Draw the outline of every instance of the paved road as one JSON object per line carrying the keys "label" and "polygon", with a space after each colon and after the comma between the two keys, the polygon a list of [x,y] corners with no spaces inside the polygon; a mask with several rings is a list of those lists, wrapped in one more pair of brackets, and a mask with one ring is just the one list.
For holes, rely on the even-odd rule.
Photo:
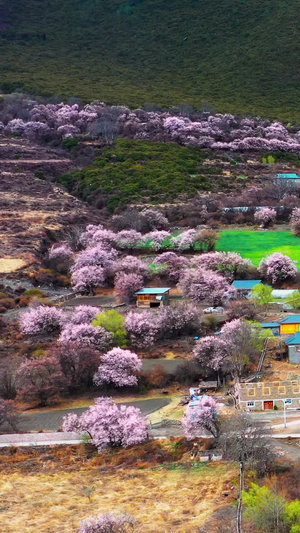
{"label": "paved road", "polygon": [[[22,413],[18,427],[19,431],[23,432],[48,430],[49,431],[58,431],[61,427],[63,417],[68,413],[72,412],[79,415],[88,409],[86,408],[79,408],[75,409],[48,410],[35,412]],[[171,400],[167,398],[153,398],[155,399],[150,399],[131,402],[119,402],[125,405],[132,405],[141,409],[143,414],[147,415],[167,405]]]}
{"label": "paved road", "polygon": [[80,297],[76,297],[72,299],[68,300],[62,304],[62,307],[68,307],[72,306],[72,307],[80,305],[89,305],[98,307],[115,305],[117,302],[116,298],[113,296],[84,296]]}
{"label": "paved road", "polygon": [[156,359],[146,359],[142,360],[142,369],[143,371],[147,371],[151,370],[154,366],[158,365],[162,365],[166,371],[171,373],[175,371],[177,367],[185,362],[185,360],[181,359],[171,359],[160,358]]}

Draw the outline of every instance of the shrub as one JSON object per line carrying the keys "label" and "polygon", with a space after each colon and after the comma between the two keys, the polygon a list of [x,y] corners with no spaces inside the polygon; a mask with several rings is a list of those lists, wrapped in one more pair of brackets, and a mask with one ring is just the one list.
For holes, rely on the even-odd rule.
{"label": "shrub", "polygon": [[15,303],[14,299],[10,298],[4,298],[0,299],[0,307],[2,307],[6,309],[13,309],[15,307]]}
{"label": "shrub", "polygon": [[3,425],[7,425],[7,424],[15,431],[17,428],[17,424],[20,412],[18,410],[14,405],[14,403],[10,400],[5,400],[2,398],[0,398],[0,427]]}
{"label": "shrub", "polygon": [[113,336],[112,341],[114,345],[122,348],[126,347],[128,343],[126,330],[125,329],[125,319],[121,314],[114,310],[109,310],[98,314],[93,321],[92,324],[95,327],[99,327],[99,326],[112,333]]}

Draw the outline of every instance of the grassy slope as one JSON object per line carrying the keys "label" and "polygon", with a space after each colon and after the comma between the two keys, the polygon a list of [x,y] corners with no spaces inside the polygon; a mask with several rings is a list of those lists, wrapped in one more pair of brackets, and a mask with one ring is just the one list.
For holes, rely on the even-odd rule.
{"label": "grassy slope", "polygon": [[[115,471],[106,469],[105,464],[97,467],[97,458],[91,460],[85,465],[75,464],[76,456],[74,460],[73,471],[68,471],[62,463],[68,450],[61,450],[61,461],[53,464],[54,452],[50,450],[43,466],[38,463],[38,457],[28,459],[30,471],[22,471],[22,467],[13,473],[2,472],[0,492],[2,505],[1,512],[1,531],[8,533],[31,533],[35,531],[42,533],[74,533],[77,529],[80,521],[91,515],[95,516],[100,512],[129,512],[138,522],[135,531],[146,533],[173,531],[196,531],[215,510],[229,503],[221,497],[223,488],[232,485],[232,480],[236,475],[236,469],[230,465],[219,464],[210,466],[202,463],[196,468],[180,468],[172,470],[163,467],[147,468],[147,463],[141,461],[137,467],[120,467]],[[26,449],[21,458],[22,452],[17,452],[21,462],[25,463],[27,455]]]}
{"label": "grassy slope", "polygon": [[[299,62],[300,35],[298,29],[300,6],[298,0],[225,0],[114,0],[25,0],[0,0],[0,36],[2,61],[0,68],[0,81],[15,84],[53,95],[81,97],[86,100],[98,98],[111,102],[135,106],[148,102],[171,105],[188,100],[199,106],[202,101],[211,101],[219,110],[265,115],[299,120],[300,75]],[[46,33],[46,40],[37,36]]]}
{"label": "grassy slope", "polygon": [[289,256],[294,260],[298,261],[298,268],[300,268],[300,240],[288,232],[282,231],[254,231],[232,230],[219,232],[221,233],[221,238],[218,242],[217,246],[217,250],[226,251],[232,251],[240,253],[243,257],[251,259],[255,265],[258,265],[261,259],[267,255],[275,252],[279,252]]}
{"label": "grassy slope", "polygon": [[113,146],[107,146],[101,149],[98,157],[90,166],[72,173],[61,176],[58,181],[66,187],[72,193],[93,204],[101,197],[103,202],[110,208],[145,199],[154,203],[160,201],[172,201],[181,194],[192,196],[199,191],[218,191],[229,192],[249,179],[236,173],[229,176],[222,175],[222,168],[217,165],[203,165],[204,160],[210,155],[197,147],[183,147],[177,144],[135,140],[117,139]]}

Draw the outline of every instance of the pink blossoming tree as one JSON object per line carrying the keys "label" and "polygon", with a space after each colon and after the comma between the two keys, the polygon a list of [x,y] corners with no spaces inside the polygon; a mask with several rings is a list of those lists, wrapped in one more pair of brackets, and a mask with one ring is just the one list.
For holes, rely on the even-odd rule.
{"label": "pink blossoming tree", "polygon": [[59,338],[59,342],[64,343],[75,343],[80,346],[81,345],[88,345],[96,347],[99,351],[103,352],[107,350],[111,343],[113,337],[112,333],[107,331],[101,327],[94,327],[93,325],[85,323],[75,325],[71,323],[67,323],[63,329]]}
{"label": "pink blossoming tree", "polygon": [[109,512],[105,513],[101,513],[96,517],[89,517],[81,522],[79,528],[78,533],[127,533],[134,528],[135,521],[131,515],[122,513],[118,514],[113,512]]}
{"label": "pink blossoming tree", "polygon": [[146,234],[145,234],[143,238],[145,243],[147,243],[148,242],[150,247],[157,251],[161,249],[163,244],[171,235],[168,231],[158,230],[154,230],[150,232]]}
{"label": "pink blossoming tree", "polygon": [[138,348],[146,349],[152,347],[158,337],[161,328],[159,318],[155,315],[149,311],[138,312],[136,311],[130,311],[127,315],[125,321],[125,327],[130,337],[131,344]]}
{"label": "pink blossoming tree", "polygon": [[69,262],[74,253],[69,244],[65,242],[60,242],[62,243],[57,243],[52,246],[49,251],[49,259],[56,262]]}
{"label": "pink blossoming tree", "polygon": [[295,207],[292,212],[290,219],[290,222],[291,232],[298,237],[300,236],[300,208],[296,207]]}
{"label": "pink blossoming tree", "polygon": [[141,233],[135,230],[132,229],[128,230],[123,230],[117,233],[116,236],[116,243],[119,249],[127,249],[132,250],[136,248],[137,246],[143,242],[143,237]]}
{"label": "pink blossoming tree", "polygon": [[177,283],[180,277],[181,271],[187,268],[189,264],[188,259],[173,252],[165,252],[155,257],[153,263],[156,265],[161,265],[163,268],[163,274],[166,275],[171,283]]}
{"label": "pink blossoming tree", "polygon": [[59,330],[64,323],[65,318],[62,310],[56,307],[44,306],[38,306],[22,313],[19,320],[21,332],[28,335],[34,335],[48,333],[52,333]]}
{"label": "pink blossoming tree", "polygon": [[74,311],[72,311],[69,321],[73,324],[77,324],[77,325],[81,324],[86,323],[90,324],[93,321],[97,314],[101,313],[101,308],[88,305],[80,305],[75,307]]}
{"label": "pink blossoming tree", "polygon": [[196,344],[193,353],[193,355],[201,365],[205,368],[211,369],[217,372],[222,368],[225,359],[227,355],[227,351],[226,342],[219,337],[221,336],[205,336],[207,337],[202,337],[196,341]]}
{"label": "pink blossoming tree", "polygon": [[116,258],[118,254],[115,249],[104,247],[100,244],[87,248],[78,254],[75,259],[74,264],[72,268],[72,272],[84,267],[95,267],[93,266],[101,267],[104,269],[111,266],[113,262]]}
{"label": "pink blossoming tree", "polygon": [[127,255],[114,263],[112,269],[114,274],[122,273],[129,274],[133,273],[141,276],[145,276],[147,274],[148,268],[146,263],[140,259],[136,257],[131,255]]}
{"label": "pink blossoming tree", "polygon": [[250,260],[242,258],[238,253],[232,252],[217,252],[210,252],[199,255],[201,256],[196,257],[191,260],[192,265],[198,268],[199,267],[209,270],[216,271],[224,275],[226,279],[231,280],[245,274],[249,269],[253,266]]}
{"label": "pink blossoming tree", "polygon": [[217,438],[219,434],[219,424],[217,412],[220,407],[220,405],[213,397],[204,395],[195,406],[187,408],[181,424],[185,435],[188,440],[192,440],[204,432],[215,438]]}
{"label": "pink blossoming tree", "polygon": [[132,273],[126,274],[121,272],[116,275],[115,280],[114,290],[116,295],[126,303],[133,303],[135,300],[135,293],[142,288],[144,284],[144,280],[142,276],[138,274]]}
{"label": "pink blossoming tree", "polygon": [[261,226],[265,228],[271,225],[275,222],[277,214],[276,213],[275,209],[266,207],[263,207],[263,208],[256,211],[254,215],[254,218],[255,222],[259,223]]}
{"label": "pink blossoming tree", "polygon": [[70,413],[64,418],[63,427],[63,431],[70,432],[85,433],[89,435],[92,443],[97,447],[98,451],[101,451],[108,447],[126,447],[143,442],[147,437],[147,424],[145,419],[138,408],[132,406],[118,405],[113,402],[112,398],[97,398],[92,406],[80,416]]}
{"label": "pink blossoming tree", "polygon": [[88,292],[92,294],[94,288],[102,286],[105,284],[106,277],[106,273],[104,269],[100,266],[84,266],[73,271],[71,277],[71,281],[72,287],[75,292]]}
{"label": "pink blossoming tree", "polygon": [[233,292],[232,288],[223,276],[210,270],[206,270],[202,267],[197,269],[186,269],[182,274],[178,286],[185,296],[186,297],[198,303],[206,302],[209,305],[221,305]]}
{"label": "pink blossoming tree", "polygon": [[269,280],[273,284],[277,284],[287,280],[296,278],[298,272],[295,264],[290,257],[287,256],[278,252],[272,254],[261,260],[258,269],[263,278]]}
{"label": "pink blossoming tree", "polygon": [[108,352],[108,353],[101,357],[101,363],[94,377],[94,381],[95,385],[100,386],[104,384],[111,384],[117,387],[130,386],[136,385],[138,381],[136,375],[141,369],[142,363],[136,354],[130,351],[119,348],[114,348]]}

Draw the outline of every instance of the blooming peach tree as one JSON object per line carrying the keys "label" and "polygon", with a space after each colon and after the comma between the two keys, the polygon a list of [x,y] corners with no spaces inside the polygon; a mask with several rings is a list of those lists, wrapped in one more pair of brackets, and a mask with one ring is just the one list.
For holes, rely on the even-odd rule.
{"label": "blooming peach tree", "polygon": [[95,400],[95,404],[91,406],[80,416],[70,412],[64,419],[63,424],[63,431],[70,432],[75,432],[89,435],[92,443],[101,451],[108,447],[126,447],[143,442],[147,439],[147,423],[140,410],[135,407],[115,404],[111,398],[105,397],[100,397]]}
{"label": "blooming peach tree", "polygon": [[95,385],[100,386],[104,384],[111,384],[117,387],[130,386],[136,385],[138,381],[136,375],[142,368],[142,362],[136,354],[128,350],[118,348],[114,348],[101,357],[101,362],[97,372],[94,376],[94,381]]}

